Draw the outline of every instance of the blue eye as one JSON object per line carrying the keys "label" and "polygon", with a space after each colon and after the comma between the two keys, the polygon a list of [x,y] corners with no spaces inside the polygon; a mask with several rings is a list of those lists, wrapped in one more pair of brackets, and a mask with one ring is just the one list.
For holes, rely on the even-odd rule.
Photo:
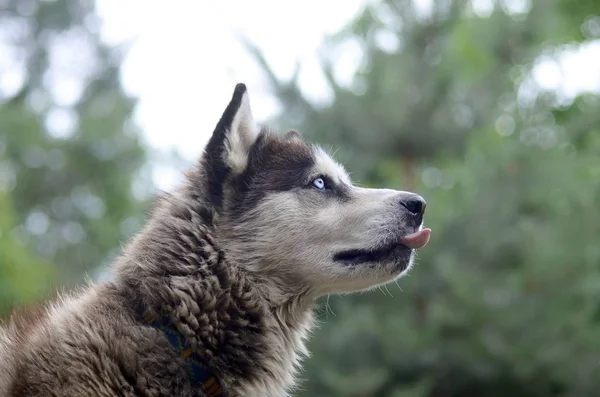
{"label": "blue eye", "polygon": [[319,177],[319,178],[314,179],[312,183],[314,187],[320,190],[325,190],[326,186],[325,182],[323,178]]}

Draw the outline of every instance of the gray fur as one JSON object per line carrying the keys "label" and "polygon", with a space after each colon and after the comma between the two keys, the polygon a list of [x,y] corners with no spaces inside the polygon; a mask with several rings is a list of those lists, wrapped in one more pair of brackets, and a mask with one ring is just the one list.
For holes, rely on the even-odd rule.
{"label": "gray fur", "polygon": [[[172,193],[161,196],[145,228],[126,246],[121,257],[113,265],[114,279],[101,284],[93,284],[36,311],[15,313],[0,332],[0,396],[205,396],[191,385],[180,357],[174,352],[161,332],[144,324],[136,313],[136,305],[142,303],[157,315],[169,319],[221,382],[228,396],[288,396],[293,391],[301,359],[308,354],[304,343],[314,323],[312,311],[315,299],[323,294],[356,291],[394,280],[410,267],[415,253],[406,247],[393,248],[393,257],[368,263],[345,263],[335,256],[346,250],[384,246],[421,228],[422,213],[418,219],[402,210],[398,202],[411,194],[389,190],[362,189],[352,186],[346,172],[319,148],[308,146],[298,132],[279,137],[258,129],[252,117],[244,85],[239,85],[199,163],[187,175],[185,184]],[[318,175],[326,175],[336,188],[326,192],[314,190],[310,184]]]}

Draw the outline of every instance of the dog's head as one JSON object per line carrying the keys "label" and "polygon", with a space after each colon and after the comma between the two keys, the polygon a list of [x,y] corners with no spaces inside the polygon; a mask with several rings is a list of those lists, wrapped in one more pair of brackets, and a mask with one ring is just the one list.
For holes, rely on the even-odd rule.
{"label": "dog's head", "polygon": [[200,162],[202,193],[216,211],[215,227],[219,242],[229,259],[264,277],[275,280],[285,292],[309,291],[316,295],[363,290],[395,279],[411,266],[415,250],[428,243],[430,230],[422,227],[425,202],[420,196],[407,192],[383,189],[369,189],[353,186],[345,170],[320,148],[307,144],[299,133],[291,131],[284,135],[275,135],[260,129],[253,119],[245,85],[238,84],[231,101],[213,133]]}

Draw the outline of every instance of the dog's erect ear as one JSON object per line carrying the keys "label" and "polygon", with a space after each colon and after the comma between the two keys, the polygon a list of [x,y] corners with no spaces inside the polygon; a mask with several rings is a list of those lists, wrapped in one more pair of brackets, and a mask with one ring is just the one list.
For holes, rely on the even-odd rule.
{"label": "dog's erect ear", "polygon": [[295,130],[289,130],[288,132],[284,134],[284,138],[288,140],[295,140],[302,141],[304,140],[303,135],[299,132]]}
{"label": "dog's erect ear", "polygon": [[206,149],[206,153],[212,161],[221,156],[226,166],[236,173],[241,172],[246,166],[248,153],[251,147],[258,135],[259,129],[253,117],[249,101],[247,89],[245,85],[240,83],[236,85],[232,98],[215,129]]}
{"label": "dog's erect ear", "polygon": [[205,149],[202,161],[203,166],[207,173],[210,194],[215,202],[220,203],[222,198],[222,184],[230,172],[241,173],[246,167],[248,159],[248,154],[259,133],[259,128],[254,120],[250,106],[247,90],[245,85],[241,83],[236,85],[232,98],[220,119]]}

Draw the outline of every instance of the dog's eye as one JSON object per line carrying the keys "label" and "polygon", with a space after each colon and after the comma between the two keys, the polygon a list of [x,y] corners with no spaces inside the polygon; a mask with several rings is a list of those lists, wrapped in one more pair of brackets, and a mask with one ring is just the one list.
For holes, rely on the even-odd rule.
{"label": "dog's eye", "polygon": [[326,189],[326,185],[325,180],[321,177],[320,177],[313,180],[312,185],[316,188],[320,190],[324,190]]}

